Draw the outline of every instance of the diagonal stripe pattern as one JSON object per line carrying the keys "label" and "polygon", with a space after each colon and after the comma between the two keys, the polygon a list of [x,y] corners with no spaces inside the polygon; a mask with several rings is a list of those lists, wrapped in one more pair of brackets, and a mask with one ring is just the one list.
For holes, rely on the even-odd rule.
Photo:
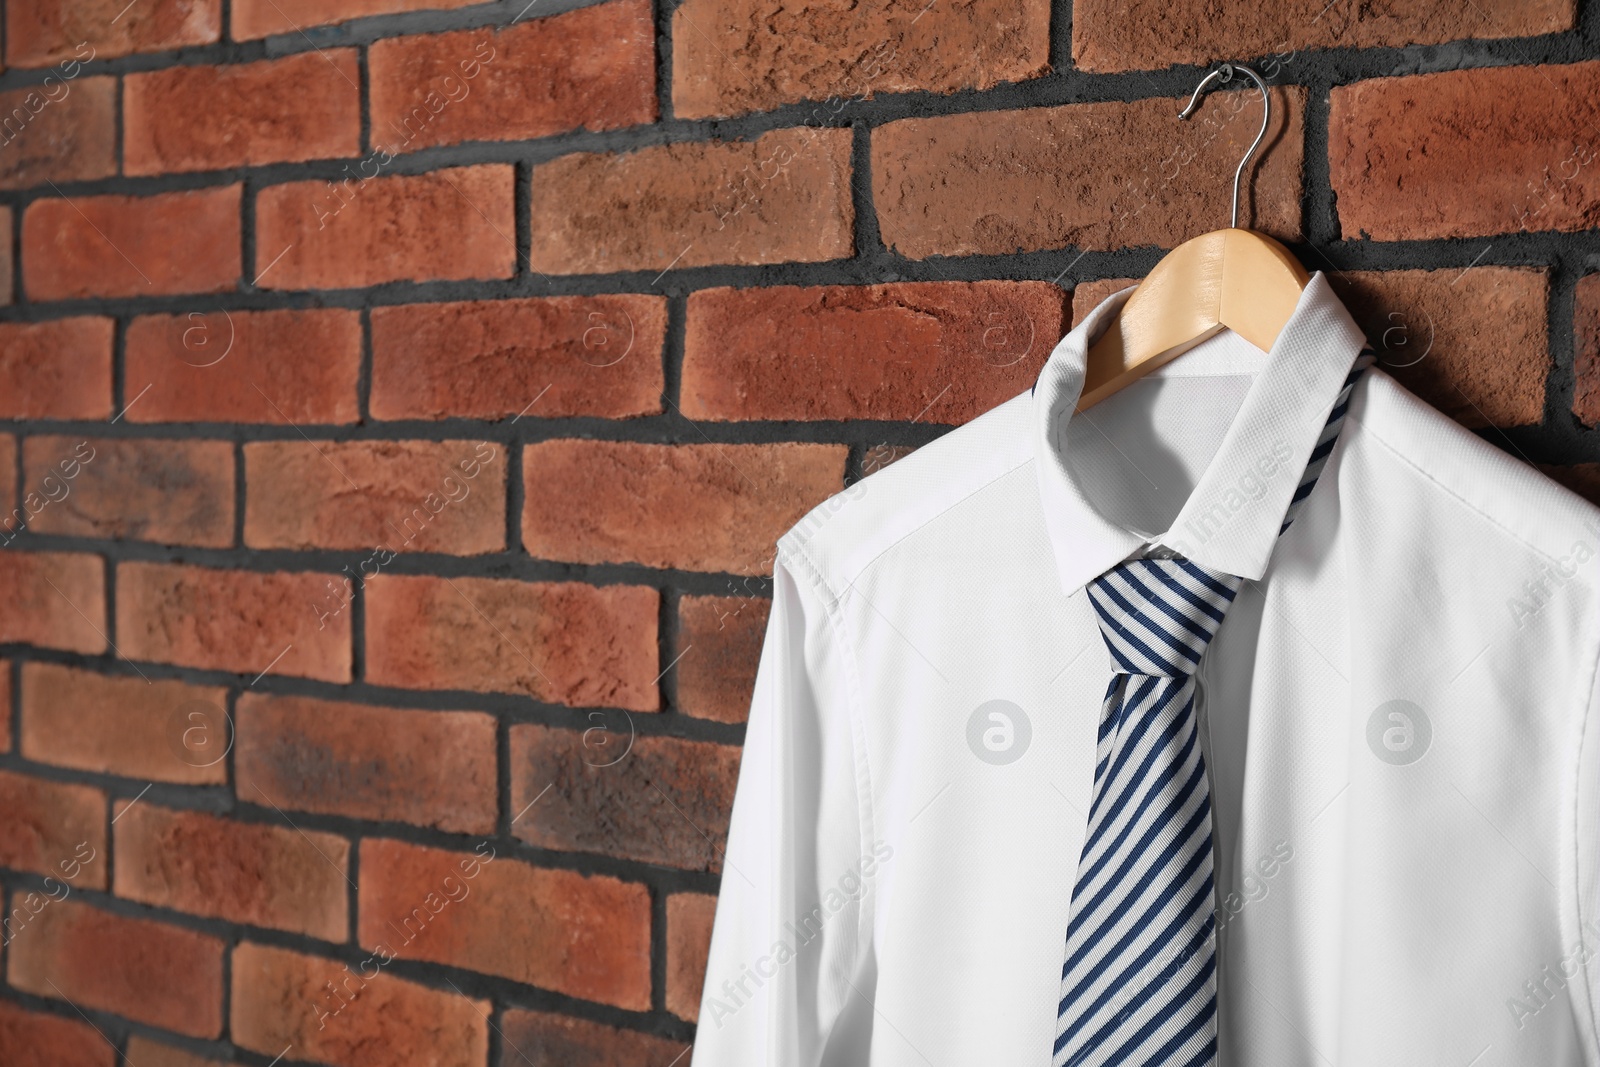
{"label": "diagonal stripe pattern", "polygon": [[[1216,1063],[1217,1038],[1215,920],[1210,792],[1194,703],[1195,671],[1244,580],[1180,559],[1128,559],[1086,587],[1114,667],[1100,719],[1093,796],[1070,907],[1052,1067],[1205,1067]],[[1279,530],[1287,530],[1305,502],[1333,449],[1355,382],[1373,358],[1363,351],[1337,397]]]}

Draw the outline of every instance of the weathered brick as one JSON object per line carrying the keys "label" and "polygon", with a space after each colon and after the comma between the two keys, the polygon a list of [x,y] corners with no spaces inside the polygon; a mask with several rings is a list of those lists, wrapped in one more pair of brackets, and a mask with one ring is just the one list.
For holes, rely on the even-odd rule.
{"label": "weathered brick", "polygon": [[8,608],[0,614],[0,643],[15,642],[84,653],[101,653],[107,649],[104,563],[100,556],[72,553],[0,551],[0,599]]}
{"label": "weathered brick", "polygon": [[[0,771],[0,810],[7,814],[0,822],[0,867],[31,871],[77,888],[102,889],[106,886],[106,796],[101,790],[82,785],[47,781],[8,771]],[[14,922],[6,931],[8,939],[20,932]]]}
{"label": "weathered brick", "polygon": [[748,574],[770,573],[774,540],[825,498],[842,489],[847,450],[843,445],[783,444],[717,445],[661,445],[559,438],[527,446],[524,455],[525,503],[522,520],[524,546],[534,557],[578,563],[635,562],[651,566]]}
{"label": "weathered brick", "polygon": [[1078,68],[1093,71],[1117,71],[1187,65],[1277,53],[1262,65],[1263,76],[1270,79],[1294,62],[1294,52],[1311,49],[1393,47],[1460,40],[1541,35],[1571,29],[1575,24],[1574,0],[1391,0],[1383,4],[1325,3],[1311,9],[1290,0],[1270,0],[1245,6],[1164,0],[1077,0],[1072,9],[1072,58]]}
{"label": "weathered brick", "polygon": [[14,303],[15,276],[13,250],[13,210],[8,206],[0,206],[0,306],[6,306]]}
{"label": "weathered brick", "polygon": [[26,438],[24,449],[25,491],[52,501],[28,524],[35,532],[216,547],[232,545],[234,517],[233,446],[225,441],[86,438],[79,436],[46,436]]}
{"label": "weathered brick", "polygon": [[152,72],[127,74],[124,80],[124,170],[132,176],[218,169],[356,155],[360,150],[360,97],[357,55],[354,49],[316,50],[273,60],[239,64],[180,66]]}
{"label": "weathered brick", "polygon": [[676,893],[667,899],[667,948],[666,1005],[669,1011],[689,1021],[696,1021],[703,988],[716,903],[716,896],[696,893]]}
{"label": "weathered brick", "polygon": [[19,498],[16,472],[17,438],[9,434],[0,435],[0,532],[9,533],[22,528],[31,510],[36,511],[40,505],[37,501],[25,501]]}
{"label": "weathered brick", "polygon": [[510,278],[516,271],[512,165],[487,164],[404,176],[375,177],[338,184],[315,181],[280,184],[263,189],[257,197],[257,284],[268,289],[341,289],[404,281]]}
{"label": "weathered brick", "polygon": [[136,1034],[129,1036],[125,1061],[132,1067],[216,1067],[223,1064],[223,1060],[195,1055],[167,1044],[163,1044]]}
{"label": "weathered brick", "polygon": [[246,693],[239,699],[235,774],[242,796],[261,788],[282,808],[373,821],[397,821],[458,833],[493,833],[498,810],[495,719],[480,712],[403,710],[295,697]]}
{"label": "weathered brick", "polygon": [[679,603],[679,623],[676,671],[676,707],[685,714],[731,723],[746,721],[754,690],[755,676],[772,601],[752,596],[683,596]]}
{"label": "weathered brick", "polygon": [[78,0],[70,4],[49,0],[14,0],[6,6],[6,54],[8,64],[19,67],[42,67],[62,61],[60,75],[74,77],[80,61],[103,60],[134,53],[161,51],[218,41],[221,29],[221,0],[148,0],[129,8],[124,0]]}
{"label": "weathered brick", "polygon": [[[115,1067],[117,1059],[116,1049],[89,1024],[78,1019],[32,1012],[16,1004],[0,1000],[0,1061],[15,1067]],[[146,1065],[141,1060],[141,1067],[161,1067],[154,1064]]]}
{"label": "weathered brick", "polygon": [[892,420],[961,424],[1030,387],[1065,327],[1065,293],[1050,282],[905,282],[862,286],[723,288],[698,291],[689,296],[681,402],[683,414],[693,419]]}
{"label": "weathered brick", "polygon": [[264,672],[348,683],[351,677],[351,637],[349,612],[318,615],[318,607],[331,596],[347,602],[350,596],[348,580],[315,573],[270,573],[127,561],[117,571],[117,629],[123,657],[255,675]]}
{"label": "weathered brick", "polygon": [[345,1067],[481,1067],[486,1062],[489,1003],[448,990],[431,989],[381,972],[384,961],[374,957],[353,965],[303,955],[289,950],[246,942],[233,949],[230,1030],[233,1043],[272,1058],[292,1046],[296,1058]]}
{"label": "weathered brick", "polygon": [[297,34],[308,27],[333,24],[364,17],[423,9],[448,10],[477,4],[481,0],[235,0],[231,10],[230,36],[236,40],[246,40],[279,34]]}
{"label": "weathered brick", "polygon": [[243,311],[215,309],[180,315],[140,316],[128,326],[126,341],[126,390],[130,422],[220,421],[293,425],[354,423],[359,417],[357,393],[361,354],[361,326],[358,312],[342,309]]}
{"label": "weathered brick", "polygon": [[469,141],[526,140],[578,129],[605,130],[652,122],[656,119],[654,25],[649,0],[615,0],[525,22],[509,28],[484,28],[432,35],[388,38],[375,42],[369,51],[373,139],[395,156],[427,147]]}
{"label": "weathered brick", "polygon": [[30,662],[22,666],[21,751],[29,760],[91,772],[187,785],[222,784],[228,780],[224,758],[229,743],[224,689],[161,679],[148,681],[136,676],[108,676],[52,663]]}
{"label": "weathered brick", "polygon": [[[981,0],[971,4],[926,6],[920,0],[868,6],[787,5],[778,0],[689,0],[675,8],[673,22],[673,103],[679,118],[730,116],[806,100],[861,97],[883,92],[982,90],[1049,72],[1050,4],[1045,0]],[[827,117],[820,106],[812,110],[816,119]]]}
{"label": "weathered brick", "polygon": [[[875,130],[871,149],[873,193],[884,243],[914,260],[937,255],[1007,254],[1065,247],[1098,250],[1149,245],[1169,247],[1228,224],[1234,168],[1260,129],[1259,95],[1253,92],[1212,93],[1187,123],[1176,116],[1186,100],[1157,98],[896,120]],[[1299,238],[1305,89],[1290,86],[1273,89],[1273,128],[1255,166],[1250,201],[1240,213],[1240,224],[1288,241]]]}
{"label": "weathered brick", "polygon": [[1541,421],[1550,359],[1546,331],[1549,278],[1543,269],[1479,266],[1465,270],[1349,272],[1330,279],[1366,332],[1383,367],[1410,390],[1469,428],[1535,425]]}
{"label": "weathered brick", "polygon": [[84,316],[33,323],[0,322],[0,419],[100,419],[112,415],[112,361],[113,321],[107,318]]}
{"label": "weathered brick", "polygon": [[453,441],[314,441],[298,438],[247,444],[244,450],[247,484],[244,542],[254,548],[383,549],[390,553],[413,551],[472,556],[505,548],[506,460],[503,447],[492,442]]}
{"label": "weathered brick", "polygon": [[10,752],[11,746],[13,713],[12,702],[12,669],[9,661],[0,661],[0,753]]}
{"label": "weathered brick", "polygon": [[216,292],[236,289],[241,271],[240,185],[141,196],[105,196],[37,199],[27,209],[23,219],[22,258],[24,286],[32,300],[55,300],[88,297],[124,297]]}
{"label": "weathered brick", "polygon": [[52,78],[42,84],[0,93],[0,188],[21,189],[52,183],[91,181],[116,174],[116,78],[94,77],[67,81]]}
{"label": "weathered brick", "polygon": [[397,841],[368,838],[361,843],[358,940],[368,949],[383,949],[404,960],[427,960],[494,975],[576,997],[642,1011],[650,1006],[650,900],[648,887],[607,876],[538,868],[495,854],[487,843],[474,853],[425,848]]}
{"label": "weathered brick", "polygon": [[771,131],[750,142],[691,142],[653,146],[626,153],[577,153],[559,157],[533,168],[530,263],[535,270],[549,274],[600,273],[709,265],[824,261],[851,256],[854,249],[849,129],[807,127]]}
{"label": "weathered brick", "polygon": [[1600,227],[1600,142],[1594,134],[1600,119],[1600,61],[1533,67],[1494,67],[1364,81],[1332,89],[1329,137],[1330,176],[1344,236],[1385,240],[1443,238],[1530,231],[1578,231]]}
{"label": "weathered brick", "polygon": [[664,383],[662,356],[666,325],[666,298],[635,294],[607,294],[379,307],[371,312],[373,359],[370,407],[377,419],[503,418],[592,416],[614,418],[660,413]]}
{"label": "weathered brick", "polygon": [[665,737],[638,737],[619,723],[609,737],[597,734],[598,724],[584,731],[553,728],[538,724],[521,724],[511,727],[511,805],[517,813],[538,799],[532,811],[513,822],[514,835],[539,847],[600,854],[694,870],[720,870],[740,754],[735,746]]}
{"label": "weathered brick", "polygon": [[1132,278],[1117,278],[1096,280],[1079,283],[1074,287],[1072,295],[1072,326],[1076,326],[1096,307],[1108,297],[1123,289],[1137,284],[1140,279]]}
{"label": "weathered brick", "polygon": [[559,1064],[563,1067],[612,1067],[620,1063],[632,1067],[680,1067],[688,1064],[686,1043],[564,1015],[511,1008],[503,1017],[505,1040],[498,1067],[525,1067],[524,1060],[537,1064]]}
{"label": "weathered brick", "polygon": [[[250,925],[280,929],[338,943],[348,934],[349,841],[332,834],[270,825],[243,823],[204,813],[161,808],[147,802],[118,802],[114,834],[117,856],[113,890],[117,896],[147,904]],[[274,799],[249,783],[241,783],[237,792],[245,803],[273,807]]]}
{"label": "weathered brick", "polygon": [[212,1039],[221,1033],[223,943],[214,938],[160,922],[118,916],[72,900],[53,902],[32,918],[24,934],[16,938],[9,950],[9,984],[30,994],[67,1000],[80,1009],[104,1011],[189,1036]]}
{"label": "weathered brick", "polygon": [[511,580],[382,575],[366,584],[367,679],[375,684],[411,688],[523,693],[540,700],[576,706],[611,706],[651,712],[659,707],[657,636],[659,594],[652,588],[618,585],[595,587],[579,583],[532,583]]}
{"label": "weathered brick", "polygon": [[1575,291],[1574,311],[1575,389],[1572,409],[1577,418],[1590,427],[1600,424],[1600,273],[1584,276],[1577,284]]}

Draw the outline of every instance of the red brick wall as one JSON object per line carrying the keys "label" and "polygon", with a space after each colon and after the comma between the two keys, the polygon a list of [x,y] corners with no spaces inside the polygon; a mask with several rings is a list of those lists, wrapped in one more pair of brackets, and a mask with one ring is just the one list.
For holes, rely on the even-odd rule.
{"label": "red brick wall", "polygon": [[826,496],[1025,388],[1070,320],[1182,239],[1226,223],[1230,174],[1260,115],[1250,95],[1217,92],[1188,124],[1177,107],[1212,60],[1253,60],[1275,85],[1276,123],[1245,216],[1335,279],[1394,374],[1485,438],[1600,497],[1600,14],[1571,0],[1398,0],[1384,5],[1182,0],[893,0],[796,6],[775,0],[504,0],[3,0],[0,11],[0,874],[5,906],[0,1063],[65,1065],[317,1062],[341,1067],[686,1064],[754,665],[767,616],[773,538]]}

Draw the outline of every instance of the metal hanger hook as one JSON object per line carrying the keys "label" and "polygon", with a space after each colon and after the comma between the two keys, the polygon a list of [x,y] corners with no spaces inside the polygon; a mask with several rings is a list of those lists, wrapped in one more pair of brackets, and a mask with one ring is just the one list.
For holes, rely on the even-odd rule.
{"label": "metal hanger hook", "polygon": [[1236,63],[1224,63],[1205,77],[1195,89],[1188,104],[1181,111],[1179,117],[1186,120],[1195,112],[1201,98],[1214,83],[1225,84],[1231,81],[1235,72],[1243,73],[1253,82],[1262,95],[1263,105],[1263,118],[1261,128],[1236,170],[1234,181],[1231,224],[1236,229],[1238,225],[1241,179],[1244,172],[1264,138],[1270,125],[1271,117],[1270,95],[1267,86],[1258,73],[1248,66]]}

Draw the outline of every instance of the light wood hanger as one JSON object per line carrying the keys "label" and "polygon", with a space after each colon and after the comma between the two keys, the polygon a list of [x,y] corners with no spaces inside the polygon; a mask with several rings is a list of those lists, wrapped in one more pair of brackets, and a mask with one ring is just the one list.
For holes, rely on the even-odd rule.
{"label": "light wood hanger", "polygon": [[1270,97],[1265,83],[1254,70],[1241,64],[1224,64],[1202,81],[1178,117],[1188,119],[1211,84],[1229,82],[1236,71],[1247,75],[1261,92],[1264,110],[1262,128],[1235,171],[1231,227],[1206,233],[1180,244],[1161,259],[1125,302],[1118,315],[1087,353],[1085,381],[1076,410],[1085,410],[1226,328],[1231,329],[1262,350],[1269,351],[1297,304],[1310,276],[1286,247],[1266,235],[1238,227],[1241,177],[1269,129],[1271,113]]}

